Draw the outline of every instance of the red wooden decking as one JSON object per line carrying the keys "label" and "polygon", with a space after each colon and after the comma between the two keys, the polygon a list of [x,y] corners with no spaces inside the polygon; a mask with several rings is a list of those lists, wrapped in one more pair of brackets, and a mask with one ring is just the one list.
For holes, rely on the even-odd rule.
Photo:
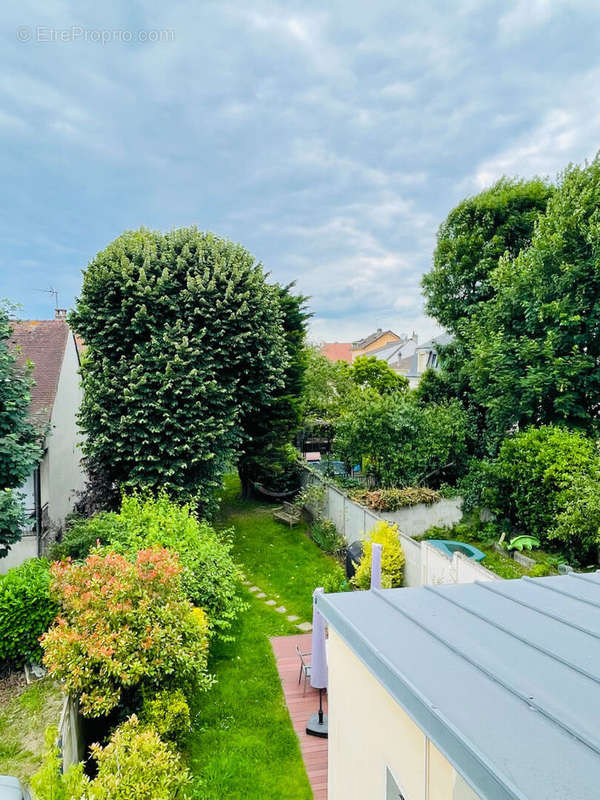
{"label": "red wooden decking", "polygon": [[[305,731],[306,724],[311,714],[318,710],[318,691],[307,685],[306,696],[303,695],[303,683],[298,684],[298,678],[300,663],[295,649],[297,644],[303,652],[311,650],[311,634],[270,638],[271,644],[274,652],[286,702],[294,728],[299,738],[303,757],[315,800],[327,800],[327,740],[307,735]],[[325,712],[327,708],[327,698],[324,692],[323,701]]]}

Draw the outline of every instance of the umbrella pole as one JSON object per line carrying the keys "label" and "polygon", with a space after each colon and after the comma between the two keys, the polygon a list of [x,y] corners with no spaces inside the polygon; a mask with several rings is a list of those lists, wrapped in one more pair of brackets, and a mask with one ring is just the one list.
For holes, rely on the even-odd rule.
{"label": "umbrella pole", "polygon": [[307,724],[306,729],[306,734],[328,739],[328,718],[324,714],[322,706],[322,695],[323,689],[319,688],[319,710],[311,716]]}

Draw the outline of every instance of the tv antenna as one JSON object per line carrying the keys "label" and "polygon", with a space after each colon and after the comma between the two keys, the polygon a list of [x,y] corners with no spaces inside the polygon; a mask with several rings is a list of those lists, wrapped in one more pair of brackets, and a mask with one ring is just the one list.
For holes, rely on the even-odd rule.
{"label": "tv antenna", "polygon": [[38,289],[38,291],[50,294],[54,296],[55,306],[55,310],[58,309],[58,291],[53,287],[51,286],[46,289]]}

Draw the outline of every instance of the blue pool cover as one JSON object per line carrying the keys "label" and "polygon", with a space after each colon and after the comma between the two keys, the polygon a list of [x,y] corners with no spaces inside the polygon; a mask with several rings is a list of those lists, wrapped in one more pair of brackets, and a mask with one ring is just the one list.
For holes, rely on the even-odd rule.
{"label": "blue pool cover", "polygon": [[473,546],[462,542],[450,540],[428,540],[428,543],[434,546],[448,556],[452,558],[454,552],[459,552],[468,557],[480,562],[485,558],[485,553]]}

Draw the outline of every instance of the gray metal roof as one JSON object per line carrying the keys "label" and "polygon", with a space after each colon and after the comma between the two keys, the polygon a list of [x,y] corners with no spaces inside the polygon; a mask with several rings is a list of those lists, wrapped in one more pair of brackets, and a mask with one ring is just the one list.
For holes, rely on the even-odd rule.
{"label": "gray metal roof", "polygon": [[425,350],[431,350],[436,349],[437,346],[443,346],[449,344],[453,340],[453,336],[447,333],[443,333],[417,346],[419,347],[415,348],[420,351]]}
{"label": "gray metal roof", "polygon": [[470,784],[486,800],[513,798],[532,800],[597,800],[600,796],[600,573],[492,582],[322,595],[316,600],[320,611],[356,654]]}

